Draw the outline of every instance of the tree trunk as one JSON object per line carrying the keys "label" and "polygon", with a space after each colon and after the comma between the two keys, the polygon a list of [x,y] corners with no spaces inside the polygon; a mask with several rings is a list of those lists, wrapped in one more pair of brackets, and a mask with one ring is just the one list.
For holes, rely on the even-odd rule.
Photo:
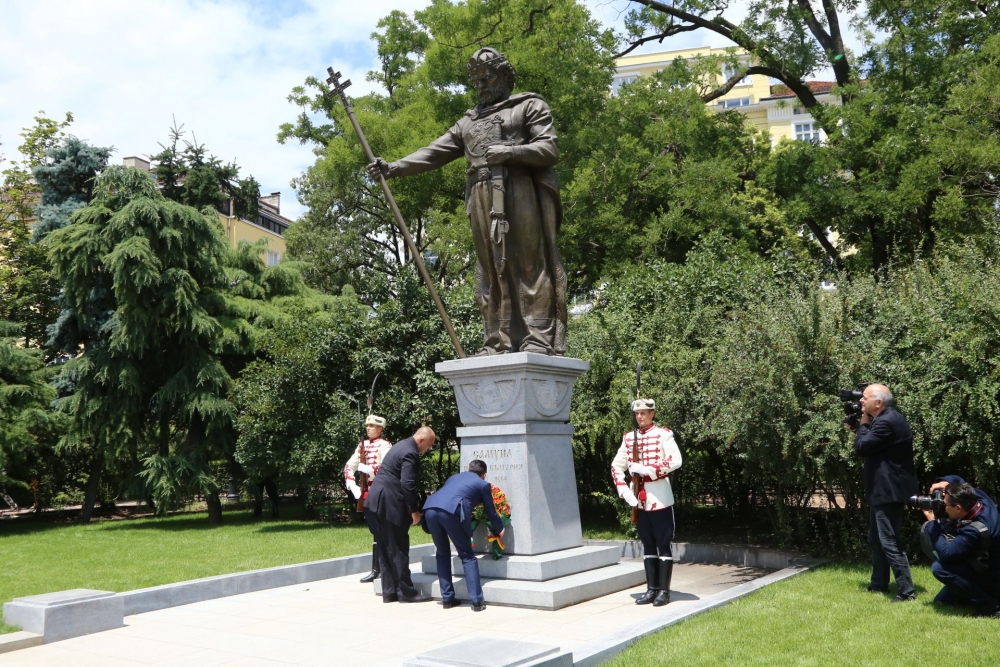
{"label": "tree trunk", "polygon": [[277,486],[273,480],[267,479],[264,483],[264,488],[266,489],[268,497],[271,503],[271,518],[279,518],[279,498]]}
{"label": "tree trunk", "polygon": [[210,525],[216,526],[222,524],[222,506],[218,491],[213,490],[205,496],[206,501],[208,508],[208,516]]}
{"label": "tree trunk", "polygon": [[263,482],[254,484],[253,490],[254,488],[253,518],[258,518],[262,517],[263,511],[263,500],[264,486]]}
{"label": "tree trunk", "polygon": [[85,492],[84,502],[76,521],[80,523],[85,523],[91,520],[96,501],[99,484],[103,468],[104,458],[102,453],[98,451],[94,455],[91,463],[88,480]]}

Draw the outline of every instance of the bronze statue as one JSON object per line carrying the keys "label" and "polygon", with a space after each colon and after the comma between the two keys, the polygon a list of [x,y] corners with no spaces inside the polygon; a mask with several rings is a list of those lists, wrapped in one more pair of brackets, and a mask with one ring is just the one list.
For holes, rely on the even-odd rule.
{"label": "bronze statue", "polygon": [[566,276],[555,238],[562,219],[561,203],[554,166],[559,158],[550,108],[535,92],[512,95],[516,73],[504,55],[491,48],[480,49],[471,57],[468,64],[471,81],[479,96],[479,104],[428,146],[392,163],[376,157],[369,166],[370,175],[388,178],[417,174],[441,167],[465,154],[468,163],[465,199],[477,257],[475,294],[484,322],[484,344],[480,355],[522,351],[561,356],[565,350],[566,320]]}

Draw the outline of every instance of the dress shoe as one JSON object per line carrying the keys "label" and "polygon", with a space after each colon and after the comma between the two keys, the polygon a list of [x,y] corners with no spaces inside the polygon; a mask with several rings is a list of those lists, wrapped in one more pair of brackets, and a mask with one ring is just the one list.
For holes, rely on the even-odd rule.
{"label": "dress shoe", "polygon": [[870,593],[875,593],[884,594],[888,593],[888,588],[884,588],[870,585],[865,590]]}
{"label": "dress shoe", "polygon": [[484,611],[486,607],[484,603],[479,603],[481,604],[473,604],[471,609],[475,612],[479,612]]}
{"label": "dress shoe", "polygon": [[456,599],[444,601],[443,600],[442,605],[443,609],[448,609],[460,606],[462,605],[462,602]]}
{"label": "dress shoe", "polygon": [[431,601],[432,598],[418,594],[411,597],[400,597],[398,602],[405,603],[411,603],[426,602]]}
{"label": "dress shoe", "polygon": [[359,580],[362,583],[369,583],[379,578],[380,576],[380,570],[372,570],[369,574]]}
{"label": "dress shoe", "polygon": [[1000,606],[994,604],[978,608],[973,614],[974,617],[983,618],[1000,618]]}
{"label": "dress shoe", "polygon": [[891,602],[895,603],[900,602],[905,602],[916,601],[917,597],[915,593],[911,593],[909,594],[899,594],[893,598],[892,598]]}
{"label": "dress shoe", "polygon": [[398,602],[399,601],[397,597],[383,597],[383,602],[386,603]]}

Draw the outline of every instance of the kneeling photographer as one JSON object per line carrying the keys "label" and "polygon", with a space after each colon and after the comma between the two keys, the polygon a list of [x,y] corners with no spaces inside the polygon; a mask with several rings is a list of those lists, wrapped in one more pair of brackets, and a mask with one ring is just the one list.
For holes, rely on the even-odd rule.
{"label": "kneeling photographer", "polygon": [[932,573],[945,586],[935,598],[935,602],[945,604],[967,603],[975,607],[975,616],[1000,618],[1000,514],[994,501],[982,491],[973,487],[958,476],[940,477],[930,488],[933,497],[912,497],[909,504],[922,508],[928,520],[921,529],[921,544],[927,555],[933,559]]}

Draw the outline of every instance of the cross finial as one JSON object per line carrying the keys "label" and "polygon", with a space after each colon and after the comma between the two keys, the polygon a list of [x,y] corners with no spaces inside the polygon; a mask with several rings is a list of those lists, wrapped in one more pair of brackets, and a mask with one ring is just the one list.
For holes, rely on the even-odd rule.
{"label": "cross finial", "polygon": [[346,105],[347,101],[346,96],[344,90],[352,84],[349,78],[342,83],[340,82],[341,72],[335,72],[332,67],[328,67],[328,72],[329,76],[326,81],[331,87],[331,93],[339,94]]}

